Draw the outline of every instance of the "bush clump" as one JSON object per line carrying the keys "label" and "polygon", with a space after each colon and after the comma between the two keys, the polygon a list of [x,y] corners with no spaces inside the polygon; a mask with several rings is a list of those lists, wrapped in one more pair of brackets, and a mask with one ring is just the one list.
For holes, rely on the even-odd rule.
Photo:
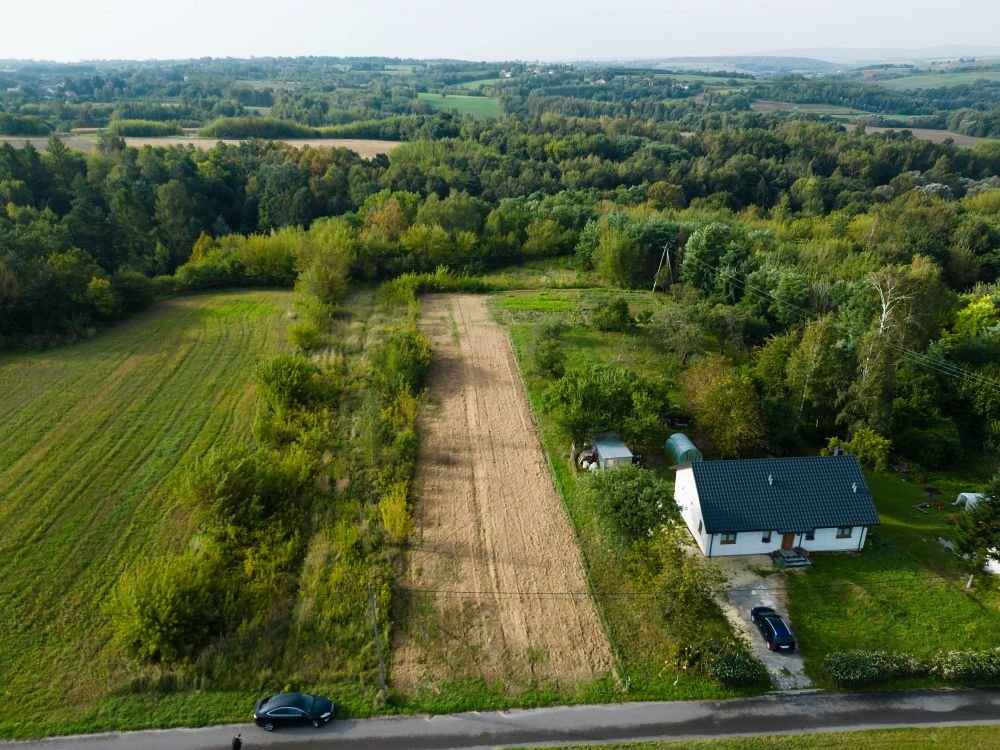
{"label": "bush clump", "polygon": [[623,332],[629,330],[634,322],[627,301],[622,298],[616,298],[609,301],[601,302],[597,307],[591,317],[591,321],[594,327],[601,331],[612,332]]}
{"label": "bush clump", "polygon": [[134,656],[149,661],[173,663],[190,659],[221,631],[232,609],[233,599],[215,561],[203,556],[187,554],[176,558],[151,564],[120,590],[116,613],[117,635],[125,649]]}
{"label": "bush clump", "polygon": [[627,540],[639,539],[677,515],[670,485],[652,472],[638,466],[628,465],[596,474],[588,481],[587,494],[603,519],[617,532]]}
{"label": "bush clump", "polygon": [[969,650],[961,650],[942,652],[935,657],[932,672],[948,680],[972,681],[995,680],[1000,679],[1000,648],[981,651]]}
{"label": "bush clump", "polygon": [[865,685],[901,677],[918,675],[927,672],[927,666],[914,656],[905,653],[861,650],[830,652],[824,659],[823,668],[836,684],[842,687],[851,687]]}
{"label": "bush clump", "polygon": [[715,658],[709,665],[709,674],[723,685],[734,687],[753,685],[764,681],[767,677],[765,668],[761,662],[753,656],[743,651],[731,651]]}

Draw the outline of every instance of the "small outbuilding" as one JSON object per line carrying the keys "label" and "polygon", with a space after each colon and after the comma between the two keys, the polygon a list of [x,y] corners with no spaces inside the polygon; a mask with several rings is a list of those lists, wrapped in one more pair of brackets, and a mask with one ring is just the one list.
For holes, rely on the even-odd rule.
{"label": "small outbuilding", "polygon": [[869,527],[881,523],[857,459],[854,455],[741,460],[697,461],[676,467],[675,501],[691,533],[705,556],[767,554],[780,550],[833,551],[859,551],[863,548]]}
{"label": "small outbuilding", "polygon": [[687,436],[683,433],[673,433],[667,440],[665,444],[665,448],[672,457],[675,465],[684,464],[703,460],[703,456],[701,452]]}
{"label": "small outbuilding", "polygon": [[616,435],[610,432],[592,436],[596,461],[602,471],[633,464],[633,454],[622,440]]}

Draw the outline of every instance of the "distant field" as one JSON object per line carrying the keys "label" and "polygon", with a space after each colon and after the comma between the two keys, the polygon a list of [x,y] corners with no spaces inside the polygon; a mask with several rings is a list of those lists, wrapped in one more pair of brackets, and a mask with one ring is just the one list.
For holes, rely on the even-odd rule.
{"label": "distant field", "polygon": [[[985,141],[994,141],[998,139],[981,138],[959,134],[951,131],[922,128],[910,128],[902,125],[897,128],[866,126],[866,133],[882,133],[897,130],[909,130],[917,139],[927,140],[939,144],[950,137],[957,145],[970,147]],[[845,123],[845,127],[849,130],[853,130],[857,126],[853,123]]]}
{"label": "distant field", "polygon": [[298,88],[301,84],[299,82],[287,81],[259,80],[237,80],[235,83],[246,86],[253,89],[290,90]]}
{"label": "distant field", "polygon": [[423,101],[436,110],[456,109],[462,115],[469,114],[478,119],[499,118],[502,114],[498,100],[489,97],[452,95],[444,96],[440,94],[423,92],[418,94],[419,99]]}
{"label": "distant field", "polygon": [[[388,153],[400,145],[400,142],[368,139],[330,139],[315,138],[311,139],[277,139],[296,147],[332,147],[346,148],[357,153],[364,158],[370,158],[376,155]],[[125,138],[127,145],[138,148],[148,145],[153,146],[192,145],[207,151],[219,142],[229,145],[238,145],[241,141],[233,139],[216,139],[185,136],[169,136],[167,137],[135,138]],[[89,153],[95,149],[97,144],[96,136],[74,134],[70,136],[60,136],[61,140],[69,147]],[[4,136],[0,135],[0,143],[6,142],[19,147],[28,142],[41,151],[47,146],[48,137],[30,137]]]}
{"label": "distant field", "polygon": [[962,71],[962,72],[916,75],[876,81],[880,85],[891,90],[904,90],[947,87],[970,84],[978,80],[985,79],[991,81],[1000,81],[1000,71]]}
{"label": "distant field", "polygon": [[483,79],[462,83],[462,87],[472,90],[478,90],[487,85],[492,85],[501,82],[506,79],[496,78],[489,78],[487,79]]}
{"label": "distant field", "polygon": [[0,670],[4,700],[0,702],[0,738],[49,721],[84,728],[102,703],[112,698],[131,675],[109,642],[106,608],[122,575],[139,560],[187,545],[196,524],[181,488],[185,469],[216,444],[240,442],[250,431],[255,397],[249,374],[256,361],[284,347],[291,292],[245,291],[194,296],[166,302],[85,342],[44,352],[0,355],[0,571]]}
{"label": "distant field", "polygon": [[751,103],[751,110],[759,112],[787,112],[794,111],[834,116],[841,115],[853,115],[868,114],[868,111],[841,106],[819,103],[797,103],[767,100],[758,100]]}
{"label": "distant field", "polygon": [[[686,82],[696,82],[729,86],[729,80],[743,81],[740,79],[735,79],[722,75],[714,76],[702,74],[686,73],[662,73],[663,76]],[[748,86],[754,81],[745,81]]]}

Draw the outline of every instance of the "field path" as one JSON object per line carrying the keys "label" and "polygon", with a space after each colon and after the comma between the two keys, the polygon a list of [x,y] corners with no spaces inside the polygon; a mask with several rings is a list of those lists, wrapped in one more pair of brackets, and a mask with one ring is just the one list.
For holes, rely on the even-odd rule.
{"label": "field path", "polygon": [[410,551],[398,577],[400,605],[393,651],[392,679],[396,688],[412,691],[457,678],[476,678],[513,687],[531,684],[572,685],[612,672],[610,650],[588,590],[578,547],[555,488],[532,421],[526,394],[505,329],[490,319],[484,297],[442,295],[422,298],[421,328],[432,340],[435,355],[428,376],[428,401],[417,424],[420,440],[414,484],[415,531]]}

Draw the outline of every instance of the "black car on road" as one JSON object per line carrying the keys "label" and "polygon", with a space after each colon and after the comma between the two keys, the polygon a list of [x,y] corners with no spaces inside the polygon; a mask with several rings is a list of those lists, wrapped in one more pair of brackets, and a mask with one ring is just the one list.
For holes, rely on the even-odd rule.
{"label": "black car on road", "polygon": [[328,698],[307,693],[296,692],[276,694],[258,700],[253,713],[253,718],[257,726],[261,727],[268,731],[272,731],[277,727],[283,725],[311,723],[316,728],[330,721],[334,714],[335,708],[333,702]]}
{"label": "black car on road", "polygon": [[796,645],[795,639],[782,617],[769,607],[756,607],[751,610],[751,618],[763,636],[770,650],[788,653],[794,652]]}

